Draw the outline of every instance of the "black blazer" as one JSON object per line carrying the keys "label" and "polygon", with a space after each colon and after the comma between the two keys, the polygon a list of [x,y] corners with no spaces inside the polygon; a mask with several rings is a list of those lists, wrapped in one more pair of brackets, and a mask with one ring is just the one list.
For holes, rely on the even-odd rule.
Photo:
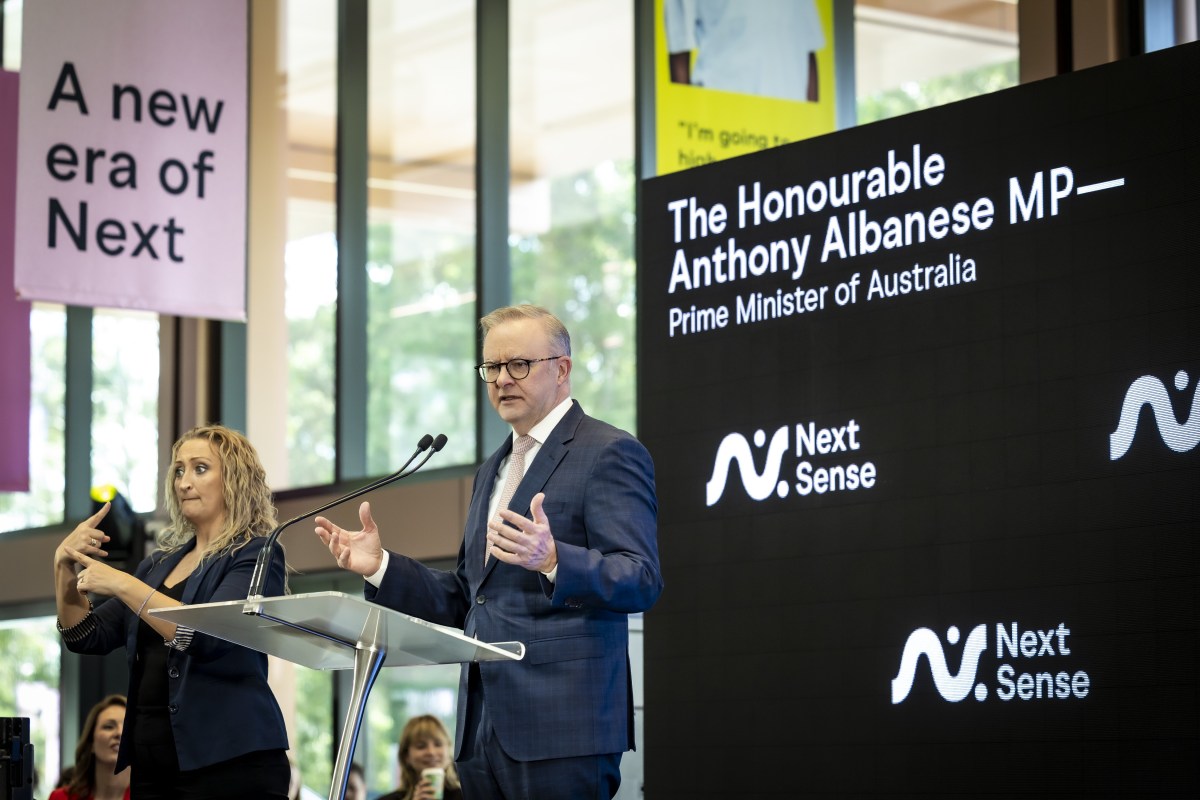
{"label": "black blazer", "polygon": [[[168,650],[169,711],[180,769],[196,769],[260,750],[289,748],[283,716],[267,681],[267,655],[197,631],[186,651]],[[122,646],[126,648],[130,670],[126,726],[118,754],[117,771],[131,764],[133,737],[131,727],[136,718],[137,689],[133,669],[139,620],[121,601],[109,600],[97,606],[92,615],[96,624],[80,639],[65,644],[70,651],[87,654],[106,654]],[[256,536],[239,549],[205,562],[189,578],[181,601],[188,605],[245,599],[257,556],[266,539]],[[134,574],[151,587],[160,587],[171,570],[195,545],[194,539],[179,550],[167,554],[155,553],[141,562]],[[275,557],[263,594],[276,595],[284,593],[284,559]]]}

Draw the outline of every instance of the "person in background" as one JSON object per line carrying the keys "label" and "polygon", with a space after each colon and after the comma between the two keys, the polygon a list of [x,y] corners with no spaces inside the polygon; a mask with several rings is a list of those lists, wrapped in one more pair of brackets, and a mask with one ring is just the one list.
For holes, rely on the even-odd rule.
{"label": "person in background", "polygon": [[48,800],[129,800],[130,769],[115,770],[126,710],[126,698],[122,695],[109,695],[93,706],[86,717],[76,746],[74,766],[64,771],[65,779],[60,777],[61,785],[51,792]]}
{"label": "person in background", "polygon": [[347,783],[347,787],[344,796],[344,800],[367,800],[367,790],[364,769],[358,762],[352,762],[348,770]]}
{"label": "person in background", "polygon": [[341,567],[366,578],[365,598],[388,608],[455,628],[486,642],[520,641],[527,647],[523,660],[463,664],[456,723],[456,766],[466,797],[518,800],[605,800],[618,792],[622,754],[633,747],[633,700],[628,653],[628,615],[650,609],[663,587],[657,547],[657,505],[652,458],[632,435],[587,415],[571,395],[571,337],[560,320],[543,307],[523,305],[498,309],[481,319],[483,362],[476,367],[493,407],[512,430],[476,472],[456,569],[444,572],[383,548],[380,531],[366,502],[359,507],[360,531],[347,531],[322,516],[315,519],[315,531]]}
{"label": "person in background", "polygon": [[422,771],[431,768],[445,769],[444,800],[462,800],[463,796],[459,780],[451,759],[452,743],[448,732],[439,719],[431,715],[422,715],[410,719],[402,730],[397,757],[400,769],[400,785],[396,791],[382,796],[376,800],[430,800],[435,797],[433,786],[430,780],[422,778]]}
{"label": "person in background", "polygon": [[[245,599],[257,557],[277,520],[266,475],[255,449],[243,435],[222,425],[210,425],[189,430],[174,445],[164,490],[171,524],[161,539],[161,548],[141,562],[132,576],[104,562],[106,535],[95,527],[110,509],[108,503],[72,531],[54,553],[54,571],[59,630],[69,651],[102,655],[124,646],[129,660],[130,678],[127,719],[115,766],[119,771],[131,765],[132,796],[138,800],[256,797],[260,800],[286,800],[289,780],[288,743],[282,713],[268,684],[266,655],[149,614],[152,609]],[[276,558],[264,585],[265,594],[282,594],[286,589],[284,560]],[[114,598],[92,608],[92,594]]]}

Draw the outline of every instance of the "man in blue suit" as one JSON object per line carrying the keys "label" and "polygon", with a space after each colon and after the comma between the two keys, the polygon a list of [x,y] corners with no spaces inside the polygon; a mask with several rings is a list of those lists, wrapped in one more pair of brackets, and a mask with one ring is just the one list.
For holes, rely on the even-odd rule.
{"label": "man in blue suit", "polygon": [[652,460],[644,447],[631,435],[586,415],[570,395],[571,355],[569,333],[553,313],[536,306],[510,306],[482,318],[483,362],[478,368],[493,406],[513,431],[477,472],[456,571],[435,571],[407,557],[384,550],[367,502],[359,507],[362,530],[349,532],[318,516],[315,529],[340,565],[367,578],[366,598],[391,608],[440,624],[458,627],[484,641],[521,641],[527,647],[523,661],[463,665],[455,740],[457,764],[467,798],[550,799],[611,798],[619,787],[621,753],[633,747],[632,691],[627,650],[627,615],[650,609],[663,588],[657,553],[657,507]]}

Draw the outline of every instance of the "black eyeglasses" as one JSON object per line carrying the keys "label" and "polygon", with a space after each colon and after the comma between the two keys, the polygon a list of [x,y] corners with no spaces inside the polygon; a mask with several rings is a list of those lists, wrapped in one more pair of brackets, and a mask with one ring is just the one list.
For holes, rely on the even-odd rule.
{"label": "black eyeglasses", "polygon": [[544,358],[532,359],[514,359],[504,362],[492,363],[486,362],[476,367],[479,376],[485,383],[494,383],[498,380],[501,368],[506,368],[510,377],[514,380],[520,380],[526,378],[529,374],[533,363],[557,359],[564,356],[558,355]]}

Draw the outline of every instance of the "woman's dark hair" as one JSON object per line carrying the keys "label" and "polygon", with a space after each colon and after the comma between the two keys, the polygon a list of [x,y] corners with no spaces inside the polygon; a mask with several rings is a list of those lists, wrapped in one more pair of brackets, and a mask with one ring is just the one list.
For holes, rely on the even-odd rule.
{"label": "woman's dark hair", "polygon": [[83,726],[76,746],[74,770],[65,788],[70,795],[81,798],[90,797],[96,792],[96,763],[94,751],[95,730],[100,714],[110,707],[118,706],[124,709],[127,705],[126,697],[122,695],[109,695],[92,707],[87,716]]}

